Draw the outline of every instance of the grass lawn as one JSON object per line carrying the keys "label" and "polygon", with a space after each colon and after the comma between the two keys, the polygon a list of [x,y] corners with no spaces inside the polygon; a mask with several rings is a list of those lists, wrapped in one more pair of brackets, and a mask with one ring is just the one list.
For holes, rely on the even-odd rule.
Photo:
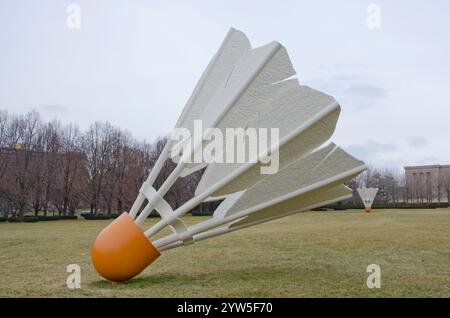
{"label": "grass lawn", "polygon": [[[377,210],[369,214],[354,210],[335,212],[306,212],[233,233],[165,252],[160,258],[136,278],[124,284],[114,285],[104,280],[95,272],[90,259],[90,245],[98,232],[111,221],[96,221],[74,220],[32,223],[0,223],[0,297],[135,297],[359,297],[450,297],[450,209],[430,210]],[[66,277],[66,265],[73,263],[81,265],[81,290],[71,290],[65,287]],[[381,265],[381,289],[368,289],[366,285],[366,267],[373,263]],[[185,217],[186,223],[191,224],[204,219],[200,217]],[[146,226],[154,223],[155,219],[149,219]]]}

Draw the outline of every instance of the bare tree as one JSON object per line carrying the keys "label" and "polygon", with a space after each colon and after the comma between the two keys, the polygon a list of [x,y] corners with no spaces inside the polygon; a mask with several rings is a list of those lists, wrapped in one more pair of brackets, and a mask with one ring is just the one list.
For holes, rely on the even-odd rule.
{"label": "bare tree", "polygon": [[88,130],[83,137],[82,148],[86,157],[87,170],[88,174],[88,179],[85,188],[83,192],[85,199],[89,204],[91,213],[97,213],[101,207],[101,196],[103,189],[106,175],[108,167],[112,144],[111,139],[112,126],[108,123],[96,122],[90,126]]}
{"label": "bare tree", "polygon": [[37,163],[42,155],[40,148],[40,144],[42,136],[42,122],[38,113],[31,112],[23,116],[14,119],[13,125],[11,133],[20,136],[12,152],[12,156],[14,156],[14,160],[10,160],[10,167],[7,175],[6,182],[1,182],[6,185],[3,191],[13,207],[13,216],[23,217],[33,192],[36,181],[36,172],[42,168]]}
{"label": "bare tree", "polygon": [[[77,126],[72,124],[63,126],[56,120],[44,124],[37,112],[31,112],[25,115],[10,115],[5,111],[0,111],[0,207],[4,214],[21,217],[30,210],[34,210],[35,215],[44,210],[44,215],[51,209],[56,208],[60,214],[73,213],[78,207],[89,206],[92,213],[104,212],[111,214],[116,211],[120,213],[129,209],[168,139],[160,136],[154,143],[137,142],[130,133],[106,123],[96,122],[82,135]],[[201,171],[178,180],[167,194],[165,198],[174,209],[178,207],[193,196],[194,191],[202,175]],[[167,160],[154,184],[157,190],[176,166],[172,160]]]}
{"label": "bare tree", "polygon": [[[9,116],[7,111],[1,110],[0,113],[0,148],[5,149],[3,148],[8,148],[10,147],[9,142],[10,135],[9,134]],[[7,154],[6,156],[3,150],[1,153],[0,151],[0,182],[6,171],[9,160],[7,160]]]}
{"label": "bare tree", "polygon": [[58,210],[60,214],[66,214],[67,212],[74,213],[76,208],[80,205],[81,201],[82,184],[86,184],[87,180],[85,166],[86,164],[84,155],[81,150],[81,135],[78,127],[72,124],[70,124],[63,127],[60,134],[61,146],[59,150],[58,161],[56,165],[57,171],[54,188],[52,192],[52,200],[55,206]]}
{"label": "bare tree", "polygon": [[133,181],[133,173],[135,173],[132,168],[132,163],[136,156],[135,143],[130,133],[128,132],[120,132],[114,153],[115,169],[113,179],[116,186],[116,191],[115,196],[117,213],[119,214],[130,208],[132,202],[128,198],[136,194],[131,192]]}
{"label": "bare tree", "polygon": [[44,211],[44,215],[46,215],[52,198],[52,193],[56,185],[56,178],[58,171],[59,158],[61,146],[61,124],[55,120],[44,125],[42,128],[39,151],[42,155],[35,157],[35,164],[41,168],[35,170],[35,180],[33,205],[36,216],[41,209]]}

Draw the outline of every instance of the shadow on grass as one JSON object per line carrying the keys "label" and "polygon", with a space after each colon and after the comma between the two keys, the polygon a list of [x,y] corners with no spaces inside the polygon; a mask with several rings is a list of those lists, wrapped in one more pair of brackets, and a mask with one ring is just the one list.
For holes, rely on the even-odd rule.
{"label": "shadow on grass", "polygon": [[101,280],[95,281],[89,284],[91,287],[101,289],[142,289],[157,285],[184,285],[188,284],[192,285],[219,284],[224,280],[229,281],[246,282],[259,280],[263,281],[270,277],[277,276],[290,275],[292,272],[292,268],[259,267],[245,268],[246,269],[226,270],[221,270],[212,272],[198,273],[189,274],[173,273],[167,273],[145,276],[141,276],[132,279],[126,282],[115,285],[106,280]]}
{"label": "shadow on grass", "polygon": [[[363,295],[366,290],[365,285],[361,284],[362,290],[354,287],[354,273],[345,271],[342,267],[324,266],[317,265],[304,267],[290,266],[281,267],[271,266],[257,266],[225,270],[221,269],[202,272],[184,273],[164,273],[137,277],[125,283],[113,285],[109,281],[103,280],[96,281],[89,284],[91,288],[107,291],[114,290],[118,292],[132,291],[141,292],[147,290],[152,290],[152,296],[163,297],[185,297],[187,289],[192,290],[191,297],[279,297],[326,295],[322,287],[314,287],[315,282],[331,283],[330,290],[336,289],[336,293],[327,295],[340,296]],[[297,290],[294,294],[287,290],[300,283],[305,286]],[[205,289],[210,291],[206,294],[202,293]],[[342,281],[348,283],[342,286]],[[167,295],[165,291],[171,291]]]}
{"label": "shadow on grass", "polygon": [[126,282],[114,285],[110,281],[104,280],[95,281],[89,284],[89,285],[93,287],[102,289],[121,288],[144,288],[148,287],[152,285],[156,285],[172,283],[181,283],[179,282],[187,283],[193,280],[192,276],[188,275],[176,274],[161,274],[134,278]]}

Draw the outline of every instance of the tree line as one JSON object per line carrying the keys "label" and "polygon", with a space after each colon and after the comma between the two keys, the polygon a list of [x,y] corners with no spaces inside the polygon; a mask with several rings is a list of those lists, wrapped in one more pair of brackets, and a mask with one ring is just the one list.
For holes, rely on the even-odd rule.
{"label": "tree line", "polygon": [[[127,131],[114,126],[107,122],[95,122],[82,132],[76,124],[62,124],[57,120],[45,122],[35,110],[25,114],[12,114],[0,109],[0,216],[23,217],[25,213],[57,213],[61,215],[73,215],[77,209],[84,208],[95,214],[119,214],[130,209],[142,184],[145,180],[167,141],[167,137],[159,137],[154,142],[139,141]],[[400,171],[370,167],[365,172],[347,184],[355,191],[352,198],[343,203],[347,206],[355,206],[361,203],[355,189],[363,185],[380,188],[375,203],[388,206],[400,203],[431,203],[438,198],[438,202],[447,202],[450,195],[450,174],[438,182],[436,195],[436,187],[425,182],[413,183],[405,179],[405,174]],[[164,198],[175,209],[192,197],[203,172],[200,171],[178,180]],[[157,189],[176,166],[171,160],[167,160],[154,184]]]}
{"label": "tree line", "polygon": [[[93,214],[119,214],[130,209],[141,186],[162,150],[168,138],[160,137],[153,142],[138,141],[127,131],[114,126],[107,122],[95,122],[83,133],[76,124],[61,124],[57,119],[46,123],[36,111],[23,114],[11,114],[3,110],[0,113],[0,210],[5,217],[23,217],[25,213],[31,212],[35,214],[52,212],[61,215],[73,215],[78,208],[86,208]],[[195,173],[177,181],[165,198],[174,209],[192,197],[201,173]],[[168,159],[155,183],[157,189],[176,165]]]}
{"label": "tree line", "polygon": [[379,188],[374,204],[388,207],[390,206],[403,205],[407,206],[412,204],[424,206],[438,204],[448,205],[450,201],[450,173],[444,173],[440,175],[438,180],[427,179],[423,180],[407,178],[404,172],[394,169],[369,166],[368,169],[346,184],[353,190],[353,197],[343,203],[349,207],[361,205],[362,203],[355,189],[363,186]]}

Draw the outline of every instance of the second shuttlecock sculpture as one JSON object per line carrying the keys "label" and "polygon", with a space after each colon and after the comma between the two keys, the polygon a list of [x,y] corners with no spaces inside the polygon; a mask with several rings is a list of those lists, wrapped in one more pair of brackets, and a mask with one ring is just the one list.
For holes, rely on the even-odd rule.
{"label": "second shuttlecock sculpture", "polygon": [[[289,215],[349,198],[353,192],[343,184],[366,169],[364,163],[354,158],[332,143],[320,148],[332,136],[340,111],[340,106],[334,98],[311,88],[299,84],[293,67],[285,48],[276,41],[253,49],[244,33],[231,29],[217,52],[205,70],[180,116],[172,135],[143,185],[129,213],[124,213],[103,230],[97,237],[92,246],[92,261],[99,274],[113,282],[125,281],[139,274],[164,251]],[[206,167],[193,198],[175,210],[163,199],[177,179]],[[202,202],[223,199],[211,218],[188,227],[180,218]],[[176,167],[158,190],[152,186],[166,160],[177,160]],[[140,226],[153,209],[160,214],[162,219],[145,231]],[[170,227],[173,233],[154,241],[153,236],[166,227]],[[230,138],[218,138],[233,130],[237,132]],[[238,140],[243,141],[240,145],[228,142]],[[208,152],[211,158],[205,158]]]}
{"label": "second shuttlecock sculpture", "polygon": [[372,205],[378,192],[378,188],[370,188],[362,187],[357,189],[357,191],[364,205],[364,208],[365,212],[370,213],[372,210]]}

